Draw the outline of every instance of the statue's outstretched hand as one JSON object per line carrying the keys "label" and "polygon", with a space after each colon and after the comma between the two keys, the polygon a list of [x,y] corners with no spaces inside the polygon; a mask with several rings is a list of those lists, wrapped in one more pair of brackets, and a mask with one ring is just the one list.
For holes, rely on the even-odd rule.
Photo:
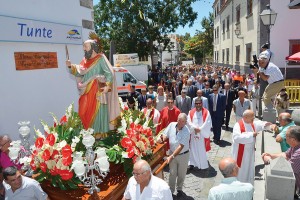
{"label": "statue's outstretched hand", "polygon": [[66,61],[66,66],[69,68],[71,68],[71,61],[69,60]]}

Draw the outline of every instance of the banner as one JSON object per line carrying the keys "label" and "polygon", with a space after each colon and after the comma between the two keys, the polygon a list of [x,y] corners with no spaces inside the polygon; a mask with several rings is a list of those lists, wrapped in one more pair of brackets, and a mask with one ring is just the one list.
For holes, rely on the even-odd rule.
{"label": "banner", "polygon": [[28,42],[45,43],[68,44],[75,44],[82,45],[83,41],[82,40],[82,27],[78,26],[69,25],[42,21],[27,19],[5,16],[0,15],[0,25],[1,29],[0,34],[0,41],[13,42]]}

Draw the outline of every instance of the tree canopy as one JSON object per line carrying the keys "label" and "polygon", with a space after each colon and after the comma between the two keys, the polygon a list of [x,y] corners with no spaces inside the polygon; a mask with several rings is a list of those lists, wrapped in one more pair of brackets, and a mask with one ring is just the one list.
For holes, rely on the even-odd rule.
{"label": "tree canopy", "polygon": [[157,41],[163,43],[167,43],[166,35],[175,31],[180,26],[192,26],[197,17],[197,13],[193,11],[191,4],[198,0],[116,0],[112,0],[108,1],[104,0],[100,0],[98,4],[94,6],[95,25],[95,29],[98,35],[104,39],[115,41],[117,53],[129,53],[136,52],[141,56],[150,55],[157,50],[153,45],[153,41]]}
{"label": "tree canopy", "polygon": [[211,57],[213,53],[213,13],[210,12],[208,17],[204,17],[201,22],[201,24],[204,30],[202,31],[197,31],[194,37],[189,38],[188,40],[184,42],[184,51],[189,54],[196,58],[196,63],[202,63],[204,62],[204,58],[209,57]]}

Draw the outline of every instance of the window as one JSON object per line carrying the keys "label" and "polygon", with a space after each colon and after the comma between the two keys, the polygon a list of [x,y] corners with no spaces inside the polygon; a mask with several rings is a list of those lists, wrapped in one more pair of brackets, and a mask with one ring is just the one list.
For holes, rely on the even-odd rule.
{"label": "window", "polygon": [[222,34],[226,33],[225,32],[225,20],[223,20],[222,27]]}
{"label": "window", "polygon": [[227,16],[227,30],[225,31],[229,31],[229,26],[230,16]]}
{"label": "window", "polygon": [[236,46],[236,62],[239,62],[240,60],[240,45]]}
{"label": "window", "polygon": [[223,48],[222,53],[222,58],[221,62],[224,63],[225,56],[225,52]]}
{"label": "window", "polygon": [[133,82],[134,78],[135,79],[132,75],[128,73],[124,73],[123,76],[123,81],[126,82]]}
{"label": "window", "polygon": [[240,6],[239,4],[236,8],[236,23],[240,23]]}
{"label": "window", "polygon": [[217,38],[219,38],[219,27],[217,27]]}
{"label": "window", "polygon": [[253,0],[247,0],[247,14],[248,16],[252,14],[253,10]]}
{"label": "window", "polygon": [[229,63],[229,48],[226,48],[226,62]]}
{"label": "window", "polygon": [[252,47],[252,43],[248,43],[247,45],[246,43],[246,62],[249,63],[251,62],[251,57]]}
{"label": "window", "polygon": [[[292,55],[296,53],[300,52],[300,39],[296,40],[289,40],[289,55]],[[288,64],[295,64],[299,65],[299,63],[297,62],[291,61],[290,60]]]}
{"label": "window", "polygon": [[219,51],[217,51],[216,54],[216,62],[220,61],[219,60]]}

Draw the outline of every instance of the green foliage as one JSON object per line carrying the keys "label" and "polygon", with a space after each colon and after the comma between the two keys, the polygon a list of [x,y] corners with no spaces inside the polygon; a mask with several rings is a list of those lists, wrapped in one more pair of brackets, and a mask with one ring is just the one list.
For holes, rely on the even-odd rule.
{"label": "green foliage", "polygon": [[204,62],[203,58],[207,57],[211,57],[213,53],[213,13],[210,12],[208,18],[204,17],[201,22],[201,24],[204,30],[203,32],[199,31],[197,31],[195,36],[190,38],[185,42],[184,51],[189,54],[196,58],[196,63],[202,63]]}
{"label": "green foliage", "polygon": [[151,55],[155,50],[153,46],[153,41],[157,40],[160,41],[169,33],[173,32],[180,26],[186,26],[184,25],[192,26],[197,17],[197,13],[193,11],[191,4],[198,0],[168,0],[164,1],[158,0],[114,0],[108,1],[104,0],[100,0],[98,4],[94,6],[95,28],[96,32],[105,40],[114,40],[116,43],[116,48],[118,53],[138,52],[139,56]]}

